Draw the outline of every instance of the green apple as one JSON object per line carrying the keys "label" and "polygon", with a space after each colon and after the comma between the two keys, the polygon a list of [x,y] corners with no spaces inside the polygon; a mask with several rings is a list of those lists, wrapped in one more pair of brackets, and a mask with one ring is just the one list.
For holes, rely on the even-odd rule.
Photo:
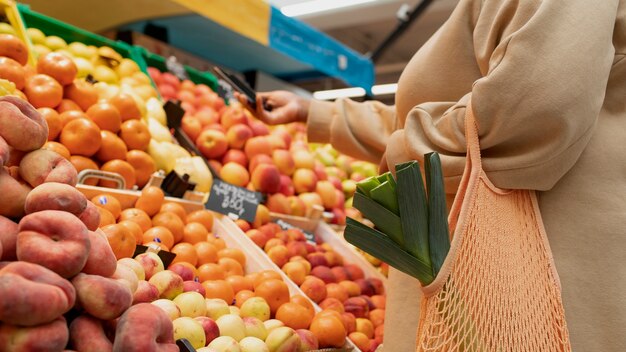
{"label": "green apple", "polygon": [[194,348],[198,349],[205,346],[206,342],[205,332],[201,324],[197,321],[192,318],[187,317],[176,318],[173,322],[174,334],[174,339],[176,340],[184,338],[188,340]]}
{"label": "green apple", "polygon": [[42,31],[36,28],[27,28],[26,31],[27,35],[30,39],[33,44],[38,44],[45,45],[46,36],[45,35]]}
{"label": "green apple", "polygon": [[189,317],[193,318],[206,315],[206,310],[205,299],[200,293],[193,291],[185,292],[175,297],[173,301],[180,308],[182,317]]}
{"label": "green apple", "polygon": [[253,317],[258,319],[262,321],[267,321],[270,317],[270,308],[267,302],[261,297],[251,297],[242,304],[240,312],[242,317]]}
{"label": "green apple", "polygon": [[245,325],[241,317],[231,314],[226,314],[217,319],[216,322],[219,328],[220,334],[222,336],[228,336],[232,337],[235,341],[239,341],[246,337]]}
{"label": "green apple", "polygon": [[8,23],[0,22],[0,34],[6,34],[17,35],[15,29]]}
{"label": "green apple", "polygon": [[49,36],[47,37],[46,37],[44,42],[43,44],[53,51],[67,47],[67,44],[65,40],[57,36]]}
{"label": "green apple", "polygon": [[242,352],[270,352],[268,347],[263,340],[261,340],[255,337],[246,337],[239,342],[240,347]]}

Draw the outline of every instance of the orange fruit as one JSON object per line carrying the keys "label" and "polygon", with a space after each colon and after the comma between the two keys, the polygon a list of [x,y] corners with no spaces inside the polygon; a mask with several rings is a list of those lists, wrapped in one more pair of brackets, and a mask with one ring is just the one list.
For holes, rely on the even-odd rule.
{"label": "orange fruit", "polygon": [[61,121],[63,127],[68,123],[71,121],[79,119],[84,119],[89,120],[89,119],[85,113],[79,110],[67,110],[69,111],[59,112],[59,117]]}
{"label": "orange fruit", "polygon": [[126,158],[127,148],[123,141],[115,134],[109,131],[105,130],[100,131],[102,143],[100,148],[96,154],[96,156],[100,161],[105,162],[116,159],[125,160]]}
{"label": "orange fruit", "polygon": [[233,290],[227,282],[223,280],[211,280],[207,281],[203,281],[202,284],[206,292],[205,297],[208,298],[216,298],[221,299],[231,305],[234,299],[235,295]]}
{"label": "orange fruit", "polygon": [[119,225],[124,227],[131,233],[132,233],[135,238],[137,246],[143,243],[143,233],[142,229],[138,223],[128,220],[123,220],[118,223]]}
{"label": "orange fruit", "polygon": [[119,110],[113,105],[107,102],[100,102],[93,105],[86,111],[86,115],[94,122],[103,130],[107,130],[116,133],[120,130],[121,126],[121,118]]}
{"label": "orange fruit", "polygon": [[184,231],[184,224],[182,220],[174,213],[170,212],[161,212],[154,216],[152,219],[153,226],[164,226],[170,230],[174,237],[174,243],[178,243],[183,239]]}
{"label": "orange fruit", "polygon": [[227,276],[225,280],[230,284],[233,289],[235,293],[237,293],[243,290],[247,290],[252,291],[254,288],[252,279],[241,275],[229,275],[231,276]]}
{"label": "orange fruit", "polygon": [[199,281],[202,282],[209,280],[224,280],[225,276],[221,268],[217,264],[213,263],[206,263],[201,265],[197,268]]}
{"label": "orange fruit", "polygon": [[129,208],[122,211],[118,220],[123,221],[127,220],[133,222],[139,225],[142,231],[142,234],[152,227],[152,222],[150,218],[143,210],[135,208]]}
{"label": "orange fruit", "polygon": [[120,93],[109,100],[110,103],[117,108],[120,114],[122,121],[125,121],[131,119],[141,119],[141,113],[133,97],[129,95],[124,93]]}
{"label": "orange fruit", "polygon": [[197,264],[198,258],[195,248],[192,244],[186,243],[177,243],[172,249],[171,247],[171,252],[177,254],[172,263],[182,262],[186,262],[191,264],[195,266]]}
{"label": "orange fruit", "polygon": [[289,298],[290,298],[288,286],[283,281],[275,279],[269,279],[271,280],[266,280],[257,286],[255,286],[255,294],[256,296],[264,298],[270,307],[271,313],[275,314],[279,307],[284,304],[289,302]]}
{"label": "orange fruit", "polygon": [[65,158],[65,159],[69,160],[71,156],[69,150],[63,145],[59,143],[52,141],[48,141],[40,148],[42,149],[49,150],[57,153]]}
{"label": "orange fruit", "polygon": [[56,107],[57,113],[61,113],[69,111],[78,111],[83,112],[83,111],[80,106],[73,101],[68,99],[62,99],[60,104]]}
{"label": "orange fruit", "polygon": [[[218,250],[218,251],[223,249],[226,248],[226,244],[225,241],[221,238],[214,238],[208,242],[211,242]],[[207,238],[207,239],[211,238],[211,236],[210,234]]]}
{"label": "orange fruit", "polygon": [[[234,275],[243,275],[244,273],[243,267],[241,266],[239,262],[231,258],[225,257],[219,259],[217,264],[221,267],[226,277]],[[218,254],[219,256],[219,251]]]}
{"label": "orange fruit", "polygon": [[238,292],[237,292],[235,296],[235,305],[240,308],[246,300],[250,298],[255,296],[254,292],[253,292],[249,290],[242,290]]}
{"label": "orange fruit", "polygon": [[98,93],[96,88],[90,83],[80,79],[76,79],[73,83],[64,87],[64,96],[66,99],[70,99],[76,103],[83,111],[87,109],[98,102]]}
{"label": "orange fruit", "polygon": [[[126,189],[132,189],[136,182],[136,178],[134,168],[127,162],[123,160],[115,159],[107,162],[101,166],[100,170],[103,171],[113,172],[118,174],[122,176],[125,181],[125,185]],[[117,188],[117,184],[113,181],[99,180],[99,186],[113,188]]]}
{"label": "orange fruit", "polygon": [[218,251],[214,245],[210,243],[205,241],[201,241],[194,244],[198,257],[198,265],[209,263],[216,263],[218,259],[217,254]]}
{"label": "orange fruit", "polygon": [[111,212],[104,208],[100,207],[95,207],[98,209],[100,216],[100,221],[99,226],[100,228],[107,225],[114,224],[116,223],[115,218],[111,213]]}
{"label": "orange fruit", "polygon": [[[98,165],[94,161],[89,158],[82,156],[76,155],[72,155],[69,160],[77,170],[77,173],[80,173],[81,171],[86,169],[99,170]],[[84,180],[84,184],[94,186],[98,184],[98,179],[94,178],[89,178]]]}
{"label": "orange fruit", "polygon": [[155,226],[143,233],[143,243],[149,242],[153,241],[162,243],[170,249],[174,244],[174,239],[172,233],[167,228],[160,226]]}
{"label": "orange fruit", "polygon": [[236,248],[224,248],[218,252],[218,258],[231,258],[239,262],[242,268],[245,267],[246,261],[246,257],[244,253],[240,249]]}
{"label": "orange fruit", "polygon": [[147,126],[139,120],[129,120],[122,123],[121,128],[120,135],[121,139],[125,142],[129,149],[134,150],[134,149],[139,150],[145,151],[149,144],[151,137],[150,133]]}
{"label": "orange fruit", "polygon": [[310,325],[313,319],[314,315],[310,312],[304,307],[296,303],[290,302],[281,305],[277,310],[275,318],[283,322],[287,326],[293,329],[307,329]]}
{"label": "orange fruit", "polygon": [[153,186],[149,186],[142,189],[141,195],[136,202],[135,207],[144,211],[147,215],[151,217],[157,214],[160,209],[164,199],[164,192],[158,187]]}
{"label": "orange fruit", "polygon": [[309,330],[317,337],[320,348],[335,347],[337,348],[342,347],[345,342],[346,336],[346,331],[340,317],[329,315],[318,315],[313,320],[310,326]]}
{"label": "orange fruit", "polygon": [[265,270],[260,272],[259,272],[255,278],[253,283],[255,288],[265,281],[271,280],[273,279],[282,281],[282,276],[278,273],[276,271],[270,270]]}
{"label": "orange fruit", "polygon": [[157,242],[152,241],[144,243],[143,244],[144,246],[149,247],[155,247],[160,249],[158,250],[168,251],[170,250],[167,246],[160,242]]}
{"label": "orange fruit", "polygon": [[101,207],[106,209],[111,212],[111,213],[116,220],[121,212],[121,205],[118,199],[112,196],[104,194],[99,194],[95,196],[90,200],[98,207]]}
{"label": "orange fruit", "polygon": [[144,187],[148,182],[153,173],[157,171],[156,165],[154,161],[150,155],[142,151],[138,150],[131,150],[126,153],[126,161],[134,168],[136,177],[136,183],[139,188]]}
{"label": "orange fruit", "polygon": [[180,218],[183,223],[186,223],[186,219],[187,213],[185,209],[182,205],[175,203],[171,202],[167,202],[162,205],[160,211],[158,212],[171,212],[175,214]]}
{"label": "orange fruit", "polygon": [[51,108],[44,107],[37,109],[47,123],[48,127],[48,140],[52,141],[56,139],[60,133],[63,127],[62,121],[58,112]]}
{"label": "orange fruit", "polygon": [[117,224],[112,224],[103,227],[102,230],[105,234],[112,249],[117,259],[132,257],[134,253],[136,246],[136,241],[134,235],[124,227]]}
{"label": "orange fruit", "polygon": [[315,310],[311,300],[301,295],[295,295],[291,297],[290,302],[292,302],[300,305],[305,308],[313,315],[315,314]]}
{"label": "orange fruit", "polygon": [[93,122],[87,119],[78,118],[70,121],[65,124],[61,132],[59,140],[70,151],[71,155],[80,155],[89,157],[95,154],[100,149],[101,141],[100,128]]}
{"label": "orange fruit", "polygon": [[208,234],[208,232],[204,226],[199,223],[193,222],[185,225],[183,232],[183,237],[182,241],[193,244],[200,242],[206,241]]}
{"label": "orange fruit", "polygon": [[197,210],[190,213],[186,216],[186,223],[194,222],[198,222],[205,226],[208,231],[212,231],[213,227],[214,217],[212,212],[208,210],[203,209]]}

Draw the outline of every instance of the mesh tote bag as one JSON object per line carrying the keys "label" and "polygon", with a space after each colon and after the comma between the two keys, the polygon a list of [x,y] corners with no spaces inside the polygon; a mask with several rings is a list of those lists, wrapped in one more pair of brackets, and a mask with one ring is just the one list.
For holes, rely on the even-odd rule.
{"label": "mesh tote bag", "polygon": [[497,189],[490,181],[482,169],[476,122],[470,102],[466,115],[467,162],[460,186],[449,216],[450,228],[454,229],[450,251],[437,277],[432,283],[424,287],[417,336],[417,351],[556,352],[571,350],[561,297],[561,288],[542,221],[534,191]]}

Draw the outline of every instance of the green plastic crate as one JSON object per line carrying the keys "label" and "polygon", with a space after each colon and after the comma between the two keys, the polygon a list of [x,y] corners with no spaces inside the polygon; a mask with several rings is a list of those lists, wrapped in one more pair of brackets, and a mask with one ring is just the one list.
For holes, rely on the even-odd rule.
{"label": "green plastic crate", "polygon": [[[208,72],[203,72],[189,66],[184,65],[185,70],[188,76],[191,81],[197,84],[204,84],[210,87],[212,90],[217,91],[218,81],[216,77],[212,74]],[[152,53],[142,47],[134,47],[140,50],[143,57],[143,61],[150,67],[154,67],[158,69],[163,72],[167,72],[168,70],[166,66],[166,59],[160,55]]]}

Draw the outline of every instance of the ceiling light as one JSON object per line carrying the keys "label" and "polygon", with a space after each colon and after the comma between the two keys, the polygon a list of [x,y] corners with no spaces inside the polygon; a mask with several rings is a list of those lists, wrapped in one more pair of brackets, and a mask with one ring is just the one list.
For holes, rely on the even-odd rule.
{"label": "ceiling light", "polygon": [[360,97],[365,96],[366,92],[363,88],[357,87],[352,88],[338,89],[331,90],[317,91],[313,93],[313,98],[320,100],[331,100],[339,98],[347,98]]}
{"label": "ceiling light", "polygon": [[377,1],[375,0],[341,0],[343,1],[335,0],[313,0],[311,1],[307,1],[291,5],[284,6],[280,8],[281,12],[286,16],[293,17],[311,14],[314,13],[332,10],[367,3]]}
{"label": "ceiling light", "polygon": [[395,93],[397,89],[397,83],[396,83],[391,84],[373,85],[372,90],[373,95],[384,95],[395,94]]}

